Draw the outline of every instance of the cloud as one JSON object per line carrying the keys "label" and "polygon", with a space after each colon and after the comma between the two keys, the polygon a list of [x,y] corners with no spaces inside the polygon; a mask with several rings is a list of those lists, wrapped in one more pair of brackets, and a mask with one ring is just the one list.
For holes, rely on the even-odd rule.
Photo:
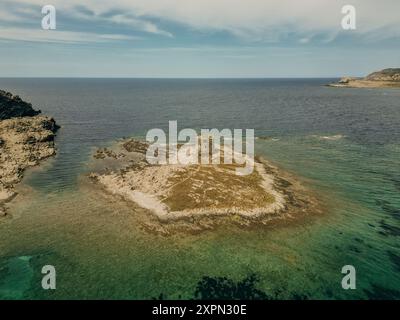
{"label": "cloud", "polygon": [[[341,28],[342,6],[348,4],[348,0],[303,0],[299,1],[287,0],[112,0],[86,0],[83,8],[81,0],[52,0],[58,11],[68,13],[81,19],[126,26],[136,30],[168,37],[173,37],[172,33],[161,28],[154,21],[175,23],[187,28],[204,32],[223,31],[248,41],[279,42],[291,35],[296,35],[300,43],[305,44],[303,39],[318,39],[323,38],[327,41],[331,41],[344,32]],[[400,37],[400,0],[387,0],[378,2],[374,0],[352,0],[351,4],[355,6],[357,11],[357,30],[351,34],[368,40]],[[12,5],[38,5],[38,0],[15,0]]]}
{"label": "cloud", "polygon": [[[68,17],[69,20],[76,22],[73,24],[63,24],[63,30],[58,30],[53,34],[49,34],[45,35],[37,30],[33,30],[32,26],[40,26],[40,22],[43,16],[41,13],[41,6],[38,1],[26,0],[20,0],[10,1],[6,0],[0,13],[0,38],[4,39],[28,41],[28,37],[32,36],[31,41],[66,42],[94,42],[112,38],[116,40],[131,39],[135,39],[140,38],[128,35],[118,34],[111,35],[97,34],[93,30],[93,26],[107,27],[111,30],[113,26],[121,26],[126,27],[125,33],[140,32],[148,33],[168,37],[173,37],[172,33],[161,29],[154,23],[127,13],[131,10],[118,10],[110,6],[106,7],[102,10],[92,1],[89,6],[82,6],[79,1],[72,0],[68,2],[56,0],[51,1],[56,8],[57,12],[57,22],[60,22],[60,17]],[[92,31],[89,33],[84,33],[87,26]],[[22,29],[26,29],[26,35],[23,35]],[[78,28],[83,30],[79,32],[74,31]],[[60,37],[60,41],[57,41],[57,37]],[[87,41],[84,40],[88,34]]]}
{"label": "cloud", "polygon": [[72,8],[72,11],[70,15],[82,20],[100,23],[109,23],[116,24],[124,26],[132,27],[133,30],[145,32],[169,37],[173,37],[172,33],[161,29],[155,24],[151,22],[144,19],[140,19],[122,10],[107,10],[103,12],[97,12],[85,6],[79,5]]}
{"label": "cloud", "polygon": [[9,12],[2,10],[4,11],[0,11],[0,22],[19,22],[23,21],[23,17],[22,17],[11,12]]}
{"label": "cloud", "polygon": [[115,15],[108,19],[110,21],[114,23],[132,26],[133,27],[138,30],[144,31],[145,32],[157,34],[162,35],[169,37],[173,37],[173,35],[169,32],[159,29],[159,27],[153,23],[134,18],[127,15],[119,14],[120,15]]}
{"label": "cloud", "polygon": [[[123,0],[113,1],[111,6],[106,0],[87,1],[87,6],[102,11],[116,7],[134,14],[139,17],[153,17],[178,23],[203,31],[212,30],[227,31],[239,37],[252,40],[264,40],[275,41],[292,33],[303,35],[310,33],[322,33],[337,34],[342,31],[341,26],[342,13],[341,8],[350,2],[346,0],[303,0],[299,1],[287,0],[142,0]],[[351,4],[356,7],[358,20],[357,30],[355,34],[362,35],[373,33],[378,33],[384,37],[400,36],[400,0],[385,0],[378,3],[374,0],[352,0]],[[386,28],[391,29],[390,33],[381,32]]]}
{"label": "cloud", "polygon": [[118,34],[100,34],[84,32],[77,32],[67,31],[34,29],[16,28],[1,28],[0,40],[15,41],[40,42],[47,43],[65,43],[69,44],[84,43],[103,43],[113,41],[125,41],[136,40],[140,38]]}

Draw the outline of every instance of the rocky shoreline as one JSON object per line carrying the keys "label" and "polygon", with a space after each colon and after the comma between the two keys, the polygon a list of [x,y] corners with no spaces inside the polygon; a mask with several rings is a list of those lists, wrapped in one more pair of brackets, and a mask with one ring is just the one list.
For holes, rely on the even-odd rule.
{"label": "rocky shoreline", "polygon": [[11,93],[0,90],[0,216],[7,216],[7,204],[17,196],[15,188],[22,179],[26,168],[38,165],[42,160],[52,156],[56,153],[54,142],[54,137],[59,127],[52,117],[38,115],[42,112],[34,109],[31,104],[27,103],[17,96],[12,95]]}
{"label": "rocky shoreline", "polygon": [[351,77],[344,77],[340,79],[337,83],[333,83],[326,85],[330,87],[349,88],[400,88],[400,68],[390,68],[375,72],[374,72],[363,78]]}

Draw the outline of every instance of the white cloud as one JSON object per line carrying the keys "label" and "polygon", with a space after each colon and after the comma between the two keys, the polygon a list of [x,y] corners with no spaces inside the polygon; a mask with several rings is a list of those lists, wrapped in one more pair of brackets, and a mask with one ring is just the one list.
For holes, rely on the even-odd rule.
{"label": "white cloud", "polygon": [[306,44],[310,42],[311,40],[311,38],[302,38],[298,41],[302,44]]}
{"label": "white cloud", "polygon": [[16,28],[2,28],[0,34],[0,40],[22,41],[56,43],[67,43],[71,44],[80,43],[97,43],[115,41],[137,40],[139,38],[118,34],[101,34],[82,32],[76,32],[53,30],[32,29]]}
{"label": "white cloud", "polygon": [[122,14],[118,14],[111,17],[107,20],[114,23],[131,26],[135,29],[150,33],[152,33],[166,36],[170,37],[174,36],[170,33],[166,31],[159,29],[158,26],[153,23],[146,21],[130,17],[127,16]]}
{"label": "white cloud", "polygon": [[132,27],[133,30],[141,31],[149,33],[161,35],[169,37],[173,37],[173,35],[169,32],[161,29],[155,24],[146,20],[137,18],[129,14],[120,13],[105,17],[100,15],[100,14],[104,12],[97,12],[93,11],[94,15],[88,15],[81,12],[75,8],[72,12],[75,17],[88,21],[96,22],[100,23],[104,22],[109,22],[121,25]]}

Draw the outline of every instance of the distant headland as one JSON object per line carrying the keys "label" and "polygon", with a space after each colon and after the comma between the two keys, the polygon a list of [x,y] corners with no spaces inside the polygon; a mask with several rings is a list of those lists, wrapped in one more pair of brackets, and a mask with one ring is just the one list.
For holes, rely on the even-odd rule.
{"label": "distant headland", "polygon": [[336,83],[327,84],[331,87],[350,88],[400,88],[400,68],[388,68],[380,71],[374,72],[363,78],[351,77],[343,77]]}

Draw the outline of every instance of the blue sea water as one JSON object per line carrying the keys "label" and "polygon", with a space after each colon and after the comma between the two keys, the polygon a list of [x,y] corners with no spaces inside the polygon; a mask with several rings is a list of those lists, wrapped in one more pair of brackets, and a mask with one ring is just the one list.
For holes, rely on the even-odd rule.
{"label": "blue sea water", "polygon": [[[203,277],[227,278],[236,283],[254,274],[257,279],[256,288],[275,298],[363,299],[400,299],[400,89],[342,89],[323,86],[334,79],[0,79],[0,88],[19,95],[47,115],[53,116],[62,127],[56,138],[58,154],[41,168],[27,173],[24,184],[33,190],[12,205],[10,218],[0,222],[0,298],[125,298],[148,299],[153,297],[192,298]],[[79,186],[80,176],[85,173],[93,148],[110,144],[116,139],[129,136],[143,136],[151,128],[167,129],[169,120],[178,120],[178,128],[255,128],[257,153],[261,154],[283,169],[296,175],[311,190],[317,194],[325,209],[324,214],[285,226],[253,230],[216,230],[183,237],[178,235],[164,236],[146,232],[137,222],[133,208],[116,201],[103,198]],[[58,277],[57,289],[52,292],[41,290],[41,265],[55,264]],[[353,264],[357,271],[357,290],[343,290],[341,286],[341,267]]]}

